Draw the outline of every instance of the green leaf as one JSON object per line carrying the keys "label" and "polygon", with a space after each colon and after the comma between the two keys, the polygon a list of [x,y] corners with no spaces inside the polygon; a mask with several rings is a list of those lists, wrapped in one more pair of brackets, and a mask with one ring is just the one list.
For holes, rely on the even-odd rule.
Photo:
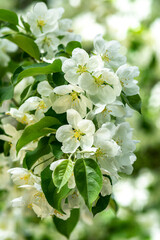
{"label": "green leaf", "polygon": [[0,90],[0,103],[5,100],[11,99],[13,97],[14,93],[14,89],[12,85],[5,87],[1,87]]}
{"label": "green leaf", "polygon": [[60,159],[62,157],[63,153],[61,149],[62,145],[60,142],[56,141],[55,141],[50,144],[51,146],[51,148],[52,152],[56,159]]}
{"label": "green leaf", "polygon": [[26,97],[27,99],[27,96],[29,93],[32,87],[32,84],[28,85],[22,92],[20,96],[21,100],[21,101],[25,100]]}
{"label": "green leaf", "polygon": [[59,120],[53,117],[50,117],[48,116],[43,118],[38,122],[36,123],[26,127],[23,132],[20,138],[17,143],[16,148],[18,154],[19,150],[27,144],[34,140],[38,139],[38,138],[46,135],[50,133],[55,132],[55,129],[49,127],[53,127],[57,128],[57,124],[59,127],[60,123]]}
{"label": "green leaf", "polygon": [[92,204],[97,198],[101,190],[102,186],[102,176],[101,171],[97,163],[97,162],[92,159],[78,159],[75,164],[74,170],[74,174],[77,188],[84,199],[85,202],[89,209],[91,209],[92,205]]}
{"label": "green leaf", "polygon": [[67,51],[65,52],[69,54],[72,55],[72,51],[76,48],[82,48],[81,43],[77,41],[72,41],[68,43],[65,49]]}
{"label": "green leaf", "polygon": [[30,26],[27,22],[25,22],[22,16],[20,18],[23,25],[26,31],[26,32],[31,33]]}
{"label": "green leaf", "polygon": [[61,219],[56,217],[55,215],[53,218],[54,223],[56,227],[56,228],[60,233],[68,238],[70,237],[70,235],[77,224],[79,219],[80,214],[80,210],[78,209],[73,209],[72,208],[70,217],[66,220]]}
{"label": "green leaf", "polygon": [[27,67],[26,69],[19,73],[18,77],[17,78],[17,83],[21,81],[22,79],[26,77],[33,76],[48,74],[61,71],[61,69],[62,63],[60,59],[56,59],[52,64],[48,64],[44,63],[34,64]]}
{"label": "green leaf", "polygon": [[63,186],[60,192],[58,192],[58,190],[55,186],[53,182],[52,176],[52,172],[49,167],[51,166],[47,166],[41,173],[41,183],[42,189],[47,200],[50,205],[55,209],[61,213],[64,214],[63,210],[62,209],[61,204],[62,200],[66,198],[68,195],[70,191],[70,190],[67,185]]}
{"label": "green leaf", "polygon": [[38,60],[40,59],[40,54],[39,49],[37,45],[34,41],[34,40],[29,37],[26,36],[19,33],[15,34],[6,36],[6,40],[7,39],[14,43],[18,45],[19,49],[20,48],[27,53],[32,57]]}
{"label": "green leaf", "polygon": [[0,9],[0,20],[8,22],[15,25],[18,25],[18,17],[16,13],[9,10],[4,9]]}
{"label": "green leaf", "polygon": [[109,205],[111,208],[115,213],[115,215],[118,211],[118,205],[114,198],[113,199],[113,195],[110,199]]}
{"label": "green leaf", "polygon": [[123,93],[121,93],[121,97],[124,104],[127,103],[128,105],[128,106],[137,111],[141,114],[141,99],[139,95],[138,94],[131,96],[127,96]]}
{"label": "green leaf", "polygon": [[73,162],[71,160],[67,159],[66,159],[57,166],[54,171],[53,177],[53,181],[55,185],[59,190],[57,191],[59,192],[63,186],[67,183],[69,179],[72,174],[73,170]]}
{"label": "green leaf", "polygon": [[28,170],[30,170],[36,161],[41,157],[45,155],[50,153],[51,151],[51,149],[48,143],[49,139],[48,137],[43,137],[45,138],[41,138],[36,149],[32,151],[29,151],[27,152],[23,161],[23,165],[27,167]]}
{"label": "green leaf", "polygon": [[111,195],[104,196],[104,198],[100,193],[99,198],[95,206],[93,207],[92,208],[92,212],[94,216],[98,213],[104,210],[108,206],[110,199],[110,197]]}
{"label": "green leaf", "polygon": [[51,116],[59,119],[60,122],[64,124],[63,125],[68,123],[66,117],[66,113],[61,114],[57,114],[52,108],[52,106],[45,114],[45,116]]}
{"label": "green leaf", "polygon": [[54,85],[52,86],[54,87],[63,85],[67,84],[67,82],[64,77],[64,73],[60,72],[56,73],[53,73],[53,80],[52,80]]}

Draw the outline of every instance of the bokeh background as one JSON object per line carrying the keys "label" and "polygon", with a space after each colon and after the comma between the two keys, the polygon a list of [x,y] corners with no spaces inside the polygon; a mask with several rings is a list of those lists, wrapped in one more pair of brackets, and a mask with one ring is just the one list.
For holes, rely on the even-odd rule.
{"label": "bokeh background", "polygon": [[[44,1],[50,8],[62,6],[65,10],[64,17],[73,19],[73,27],[74,31],[82,36],[84,48],[88,51],[92,50],[93,45],[92,41],[96,34],[102,33],[106,40],[119,40],[124,47],[123,51],[127,54],[128,62],[132,65],[139,66],[141,73],[139,77],[140,94],[142,99],[142,115],[135,113],[130,123],[134,130],[134,139],[141,140],[137,145],[137,160],[134,165],[134,173],[130,176],[124,176],[114,188],[114,194],[119,207],[117,215],[110,209],[97,215],[92,222],[87,216],[81,216],[81,221],[79,222],[71,236],[71,240],[160,240],[160,135],[160,0],[55,0],[46,0]],[[12,209],[10,205],[10,200],[17,196],[16,187],[13,186],[7,173],[8,165],[0,154],[0,240],[64,240],[65,238],[56,232],[55,228],[50,218],[43,220],[37,218],[31,210]],[[37,1],[29,0],[0,0],[0,8],[4,8],[14,10],[19,14],[25,14],[32,6]],[[0,112],[3,112],[5,106],[0,106]],[[3,142],[0,140],[0,149],[2,152],[2,147]],[[0,67],[1,76],[2,78],[1,65]],[[0,85],[3,85],[1,80]]]}

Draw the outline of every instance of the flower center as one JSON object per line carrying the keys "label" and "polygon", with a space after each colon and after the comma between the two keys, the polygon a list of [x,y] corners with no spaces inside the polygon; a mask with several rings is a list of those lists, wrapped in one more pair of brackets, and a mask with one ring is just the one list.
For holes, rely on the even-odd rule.
{"label": "flower center", "polygon": [[85,72],[87,72],[87,68],[84,64],[84,67],[83,65],[79,65],[77,71],[77,73],[81,74]]}
{"label": "flower center", "polygon": [[23,124],[28,124],[28,120],[26,115],[24,114],[25,115],[21,118],[20,122]]}
{"label": "flower center", "polygon": [[101,75],[98,77],[93,76],[94,79],[96,84],[98,85],[98,87],[103,85],[105,83],[103,79],[102,80],[102,75]]}
{"label": "flower center", "polygon": [[84,132],[83,134],[80,130],[74,129],[74,131],[73,129],[74,133],[73,137],[80,141],[82,136],[84,136]]}
{"label": "flower center", "polygon": [[107,49],[106,51],[102,56],[102,60],[105,61],[109,62],[110,60],[110,59],[107,53]]}
{"label": "flower center", "polygon": [[101,148],[98,148],[95,154],[97,158],[99,157],[103,157],[104,154]]}
{"label": "flower center", "polygon": [[43,110],[47,108],[47,107],[43,100],[41,101],[40,102],[38,106],[38,110],[43,109]]}
{"label": "flower center", "polygon": [[25,175],[22,177],[20,177],[20,179],[25,181],[26,185],[27,184],[29,179],[29,175]]}
{"label": "flower center", "polygon": [[40,29],[41,33],[43,33],[43,29],[42,29],[46,24],[44,20],[37,20],[37,25]]}
{"label": "flower center", "polygon": [[74,101],[78,99],[79,95],[80,94],[74,91],[71,93],[70,94],[72,98],[72,101]]}

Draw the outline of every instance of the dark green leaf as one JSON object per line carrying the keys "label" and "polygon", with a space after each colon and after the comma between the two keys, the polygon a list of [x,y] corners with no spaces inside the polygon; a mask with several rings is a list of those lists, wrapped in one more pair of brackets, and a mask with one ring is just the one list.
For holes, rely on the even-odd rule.
{"label": "dark green leaf", "polygon": [[68,238],[70,237],[70,235],[77,224],[79,219],[80,211],[79,209],[73,209],[72,208],[70,217],[66,220],[60,219],[55,216],[53,218],[54,223],[56,227],[56,228],[60,233]]}
{"label": "dark green leaf", "polygon": [[5,100],[11,99],[12,98],[14,93],[14,89],[12,85],[5,87],[1,87],[0,90],[0,103]]}
{"label": "dark green leaf", "polygon": [[55,129],[49,128],[52,127],[57,127],[57,124],[59,127],[60,123],[59,120],[53,117],[50,117],[48,116],[43,118],[38,122],[36,123],[26,127],[23,132],[20,138],[17,143],[16,147],[17,153],[18,153],[21,148],[32,141],[38,139],[38,138],[46,135],[50,133],[55,132]]}
{"label": "dark green leaf", "polygon": [[8,22],[15,25],[18,25],[18,17],[16,13],[9,10],[4,9],[0,9],[0,20]]}
{"label": "dark green leaf", "polygon": [[62,63],[60,59],[56,59],[52,64],[48,64],[44,63],[34,64],[29,66],[19,74],[17,79],[17,83],[22,80],[22,79],[26,77],[33,76],[48,74],[61,71],[61,69]]}
{"label": "dark green leaf", "polygon": [[57,118],[58,118],[61,123],[66,124],[68,123],[66,117],[66,113],[61,114],[57,114],[51,107],[45,114],[45,116],[51,116]]}
{"label": "dark green leaf", "polygon": [[127,96],[123,93],[121,93],[121,97],[124,104],[127,103],[128,105],[128,106],[137,111],[141,114],[141,99],[139,95],[138,94],[131,96]]}
{"label": "dark green leaf", "polygon": [[62,145],[60,142],[56,141],[55,141],[50,144],[51,146],[51,148],[52,152],[56,159],[60,159],[62,157],[63,153],[61,149]]}
{"label": "dark green leaf", "polygon": [[67,185],[67,184],[64,186],[63,187],[59,193],[58,194],[58,190],[55,186],[52,179],[52,172],[49,167],[51,166],[47,166],[41,173],[41,183],[42,189],[49,204],[58,211],[63,214],[65,214],[64,213],[61,207],[61,203],[64,198],[66,198],[70,191],[70,190]]}
{"label": "dark green leaf", "polygon": [[43,137],[45,138],[41,138],[36,149],[32,151],[29,151],[27,152],[23,161],[24,166],[26,166],[29,171],[31,168],[38,159],[43,156],[50,153],[51,151],[51,149],[48,143],[49,139],[48,137]]}
{"label": "dark green leaf", "polygon": [[67,84],[67,82],[64,77],[64,73],[60,72],[56,73],[53,73],[53,81],[52,79],[54,86],[53,87],[59,86]]}
{"label": "dark green leaf", "polygon": [[27,99],[27,96],[30,91],[32,87],[32,84],[31,84],[27,86],[22,92],[20,96],[22,102],[26,97]]}
{"label": "dark green leaf", "polygon": [[97,163],[97,162],[92,159],[78,159],[75,164],[74,170],[74,174],[77,188],[84,199],[85,202],[89,209],[91,209],[92,205],[92,204],[97,198],[101,190],[102,186],[102,176],[101,171]]}
{"label": "dark green leaf", "polygon": [[40,54],[39,49],[37,45],[34,41],[34,40],[29,37],[26,36],[21,34],[17,33],[18,34],[8,35],[6,38],[12,42],[18,45],[19,49],[20,48],[27,53],[32,57],[38,60],[40,59]]}
{"label": "dark green leaf", "polygon": [[77,41],[72,41],[68,43],[65,50],[67,51],[65,52],[69,54],[72,55],[72,51],[76,48],[82,48],[81,43]]}
{"label": "dark green leaf", "polygon": [[95,206],[93,207],[92,208],[92,212],[94,216],[98,213],[104,210],[108,206],[110,199],[110,197],[111,195],[104,196],[104,198],[100,193],[99,198]]}

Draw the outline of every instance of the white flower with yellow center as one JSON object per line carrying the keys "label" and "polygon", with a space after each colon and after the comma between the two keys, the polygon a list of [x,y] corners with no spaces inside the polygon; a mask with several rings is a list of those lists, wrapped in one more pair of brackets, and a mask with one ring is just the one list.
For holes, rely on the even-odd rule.
{"label": "white flower with yellow center", "polygon": [[138,67],[134,66],[130,66],[130,67],[125,64],[125,65],[119,67],[116,73],[119,78],[120,82],[122,86],[122,88],[125,94],[129,96],[139,94],[139,87],[137,85],[138,81],[133,78],[140,76],[139,75],[139,71]]}
{"label": "white flower with yellow center", "polygon": [[54,33],[47,33],[49,34],[44,34],[38,37],[35,41],[37,44],[41,52],[46,54],[45,57],[46,59],[50,59],[50,60],[54,58],[55,56],[55,51],[56,51],[59,44],[60,44],[60,40],[56,37]]}
{"label": "white flower with yellow center", "polygon": [[93,135],[95,131],[95,127],[92,121],[91,120],[83,119],[82,118],[78,112],[73,109],[69,109],[68,111],[67,109],[67,120],[69,124],[70,125],[64,125],[59,128],[58,129],[56,133],[56,137],[59,142],[62,142],[63,146],[62,147],[62,151],[65,153],[74,153],[78,147],[80,147],[84,150],[92,146],[93,142]]}
{"label": "white flower with yellow center", "polygon": [[85,117],[87,112],[87,108],[92,109],[92,103],[88,98],[83,95],[83,91],[84,92],[80,87],[69,84],[70,85],[64,85],[54,88],[54,93],[58,94],[57,95],[57,98],[53,103],[52,107],[55,112],[59,114],[62,113],[66,112],[69,109],[74,109],[78,112],[79,112],[82,117]]}
{"label": "white flower with yellow center", "polygon": [[95,105],[102,105],[109,104],[115,101],[117,96],[119,96],[122,88],[118,78],[116,74],[110,71],[110,70],[106,68],[102,70],[94,72],[92,75],[88,73],[87,72],[80,76],[79,83],[80,87],[85,90]]}
{"label": "white flower with yellow center", "polygon": [[126,63],[126,59],[127,58],[120,53],[121,47],[120,43],[114,40],[112,41],[105,41],[102,37],[102,35],[97,35],[94,40],[94,43],[95,53],[99,55],[102,59],[104,61],[105,67],[107,67],[115,70],[116,69],[120,66]]}
{"label": "white flower with yellow center", "polygon": [[103,63],[100,57],[95,56],[89,57],[88,53],[84,50],[80,48],[77,48],[73,50],[72,54],[72,58],[65,60],[62,66],[62,70],[65,74],[64,76],[66,80],[70,83],[75,85],[78,84],[79,80],[79,76],[83,75],[83,73],[90,72],[90,73],[94,71],[96,69],[103,67]]}
{"label": "white flower with yellow center", "polygon": [[17,168],[12,168],[7,171],[12,175],[11,177],[13,181],[16,185],[31,185],[35,183],[35,176],[29,171],[27,169],[16,167]]}
{"label": "white flower with yellow center", "polygon": [[58,27],[58,21],[61,17],[64,11],[64,9],[63,8],[51,9],[48,10],[46,4],[41,2],[42,3],[38,3],[34,6],[33,11],[28,13],[27,15],[27,19],[32,31],[35,36],[38,36],[42,34],[55,31]]}

